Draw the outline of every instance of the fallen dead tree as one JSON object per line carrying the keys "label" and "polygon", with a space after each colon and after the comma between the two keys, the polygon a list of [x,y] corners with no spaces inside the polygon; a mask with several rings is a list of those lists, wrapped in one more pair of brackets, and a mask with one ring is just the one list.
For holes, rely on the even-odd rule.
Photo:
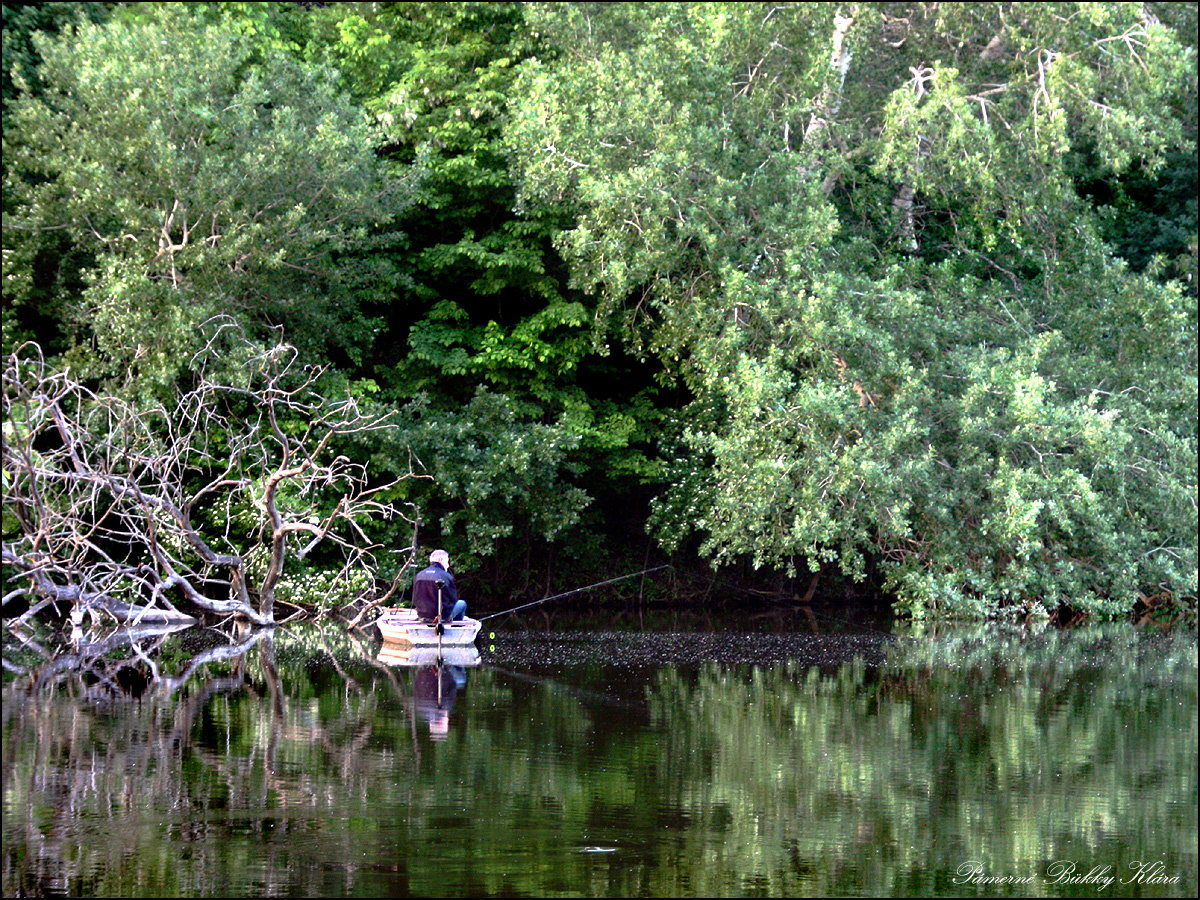
{"label": "fallen dead tree", "polygon": [[389,415],[365,411],[352,396],[330,399],[317,390],[323,370],[300,365],[294,348],[280,343],[264,351],[255,348],[229,323],[214,321],[206,348],[193,360],[193,387],[178,392],[173,403],[149,403],[91,389],[67,371],[48,364],[37,344],[23,344],[9,357],[3,376],[3,564],[6,570],[5,611],[23,600],[25,618],[51,606],[79,622],[85,614],[125,622],[185,621],[196,611],[236,617],[262,626],[275,622],[275,603],[287,560],[306,560],[318,546],[335,550],[342,574],[375,577],[377,544],[365,533],[364,522],[400,515],[385,493],[414,472],[382,484],[373,482],[364,466],[336,452],[338,439],[394,427]]}

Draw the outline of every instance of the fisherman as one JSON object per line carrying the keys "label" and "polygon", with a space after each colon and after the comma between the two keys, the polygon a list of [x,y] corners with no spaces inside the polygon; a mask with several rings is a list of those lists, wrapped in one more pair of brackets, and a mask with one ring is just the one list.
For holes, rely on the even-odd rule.
{"label": "fisherman", "polygon": [[[413,587],[414,608],[421,619],[431,621],[440,616],[442,622],[464,619],[467,607],[466,601],[458,598],[453,575],[449,572],[449,557],[447,552],[439,549],[432,552],[430,556],[430,565],[416,576]],[[439,593],[441,600],[441,606],[439,611]]]}

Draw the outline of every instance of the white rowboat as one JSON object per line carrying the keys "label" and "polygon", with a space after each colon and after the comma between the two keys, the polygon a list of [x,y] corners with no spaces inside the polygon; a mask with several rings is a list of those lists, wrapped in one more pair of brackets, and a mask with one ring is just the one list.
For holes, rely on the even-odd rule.
{"label": "white rowboat", "polygon": [[422,621],[412,608],[385,609],[375,623],[385,640],[417,646],[464,646],[473,644],[481,625],[481,621],[466,617],[461,620],[443,623],[443,633],[438,635],[435,626]]}

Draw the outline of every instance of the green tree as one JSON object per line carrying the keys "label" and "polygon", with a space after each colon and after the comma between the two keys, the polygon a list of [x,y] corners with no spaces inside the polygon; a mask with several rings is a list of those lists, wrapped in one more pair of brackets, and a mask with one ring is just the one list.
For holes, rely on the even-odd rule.
{"label": "green tree", "polygon": [[506,543],[524,556],[531,543],[576,533],[592,497],[614,473],[634,480],[654,469],[644,454],[654,415],[653,383],[644,373],[631,374],[631,359],[595,353],[591,304],[567,287],[565,270],[553,247],[553,236],[571,219],[569,206],[548,204],[520,211],[503,132],[520,61],[554,53],[527,26],[523,3],[456,3],[342,4],[313,11],[313,30],[330,49],[352,95],[374,115],[384,136],[381,152],[399,174],[418,164],[423,174],[413,203],[397,222],[405,240],[383,249],[400,277],[392,288],[376,292],[371,309],[384,324],[373,355],[362,368],[386,399],[400,405],[412,403],[414,428],[380,457],[382,465],[398,465],[412,449],[436,478],[417,486],[432,539],[448,540],[469,556],[500,553]]}
{"label": "green tree", "polygon": [[1195,44],[1137,4],[854,4],[530,4],[532,26],[566,54],[524,63],[507,136],[520,170],[523,205],[570,202],[578,221],[557,238],[575,287],[597,296],[606,331],[670,365],[698,398],[680,422],[677,470],[657,509],[660,532],[671,545],[694,528],[716,562],[743,558],[774,567],[833,563],[858,578],[877,567],[909,613],[988,615],[1004,608],[1073,608],[1110,615],[1154,594],[1195,598],[1196,312],[1194,289],[1132,271],[1105,241],[1101,214],[1081,191],[1072,150],[1087,150],[1114,179],[1159,171],[1172,152],[1194,153]]}
{"label": "green tree", "polygon": [[[6,353],[26,340],[41,340],[47,348],[58,352],[63,348],[57,322],[66,296],[83,288],[82,281],[62,272],[77,273],[81,264],[72,257],[76,252],[67,237],[60,232],[39,234],[37,241],[19,241],[10,233],[5,233],[3,270],[5,303],[0,313],[3,318],[3,346]],[[37,71],[41,58],[33,42],[34,34],[57,33],[63,26],[83,20],[100,21],[108,15],[109,3],[37,3],[4,4],[0,8],[3,18],[3,112],[7,124],[10,104],[19,96],[17,84],[18,77],[28,91],[41,92]],[[15,194],[7,188],[11,170],[5,165],[4,214],[6,220],[21,213]]]}
{"label": "green tree", "polygon": [[[78,24],[55,36],[36,34],[32,40],[42,59],[37,92],[16,72],[21,93],[6,116],[6,263],[17,278],[32,267],[46,242],[69,236],[86,288],[62,303],[73,348],[67,355],[80,372],[106,376],[132,366],[149,381],[169,379],[196,344],[196,324],[217,313],[232,314],[253,330],[282,325],[289,340],[306,349],[351,359],[369,342],[375,326],[358,310],[354,285],[372,276],[361,256],[347,256],[378,237],[371,234],[403,204],[407,188],[384,171],[374,152],[376,134],[368,117],[342,90],[334,68],[297,61],[226,24],[207,24],[185,4],[168,4],[119,12],[104,25]],[[37,302],[37,295],[25,288],[10,298],[17,305]]]}
{"label": "green tree", "polygon": [[33,2],[29,3],[5,3],[0,6],[3,24],[3,48],[5,60],[2,95],[5,113],[9,103],[19,95],[14,71],[26,85],[37,85],[37,69],[41,59],[31,37],[38,32],[57,32],[65,25],[84,20],[102,21],[112,4],[81,2]]}

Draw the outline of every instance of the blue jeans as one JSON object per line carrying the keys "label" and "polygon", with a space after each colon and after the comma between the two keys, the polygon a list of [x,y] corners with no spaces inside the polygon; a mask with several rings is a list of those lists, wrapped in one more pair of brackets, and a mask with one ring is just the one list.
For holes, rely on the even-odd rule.
{"label": "blue jeans", "polygon": [[467,606],[466,601],[459,599],[454,605],[452,613],[450,617],[451,621],[458,621],[464,618]]}

